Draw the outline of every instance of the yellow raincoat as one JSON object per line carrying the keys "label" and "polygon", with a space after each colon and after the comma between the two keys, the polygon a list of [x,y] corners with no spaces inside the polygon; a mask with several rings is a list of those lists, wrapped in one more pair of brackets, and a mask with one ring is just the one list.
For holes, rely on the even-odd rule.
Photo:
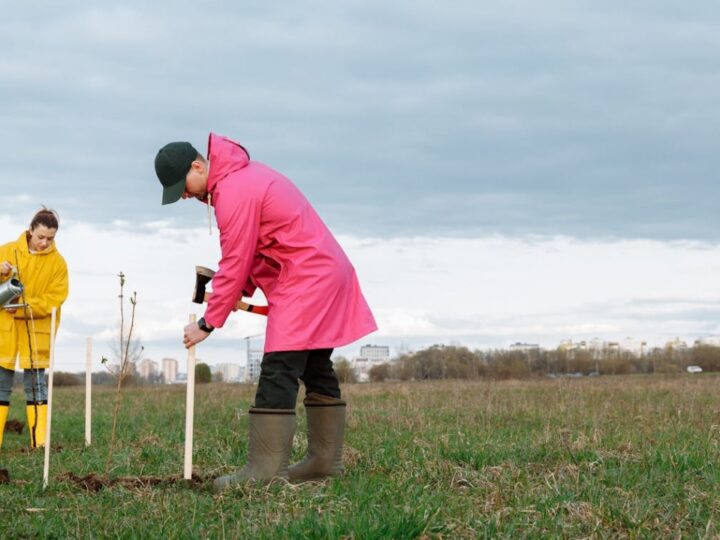
{"label": "yellow raincoat", "polygon": [[[20,367],[24,369],[45,369],[49,367],[49,352],[51,325],[51,309],[56,306],[56,331],[59,327],[61,306],[68,296],[68,272],[65,260],[57,250],[54,241],[45,251],[30,253],[27,238],[27,232],[23,232],[16,241],[0,246],[0,262],[7,261],[14,266],[18,266],[19,276],[25,288],[23,299],[30,306],[26,309],[19,308],[12,314],[0,308],[0,366],[14,371],[19,354]],[[6,281],[10,276],[4,276],[0,281]],[[30,337],[28,341],[28,328]]]}

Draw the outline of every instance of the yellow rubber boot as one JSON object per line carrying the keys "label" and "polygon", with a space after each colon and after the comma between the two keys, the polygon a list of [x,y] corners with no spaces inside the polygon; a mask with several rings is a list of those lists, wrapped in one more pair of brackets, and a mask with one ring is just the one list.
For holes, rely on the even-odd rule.
{"label": "yellow rubber boot", "polygon": [[27,402],[26,407],[27,422],[30,435],[30,444],[31,448],[43,447],[45,442],[45,437],[47,418],[47,401],[41,401],[39,402]]}
{"label": "yellow rubber boot", "polygon": [[9,404],[5,402],[0,402],[0,449],[2,446],[3,436],[6,422],[9,410]]}

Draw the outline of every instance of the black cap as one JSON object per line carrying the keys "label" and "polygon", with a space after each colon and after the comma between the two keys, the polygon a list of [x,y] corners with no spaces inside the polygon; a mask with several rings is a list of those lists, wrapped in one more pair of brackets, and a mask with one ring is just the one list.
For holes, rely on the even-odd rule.
{"label": "black cap", "polygon": [[190,169],[192,162],[197,159],[198,153],[196,149],[188,142],[172,142],[160,149],[155,159],[155,171],[163,187],[162,205],[173,203],[180,199],[185,190],[186,175]]}

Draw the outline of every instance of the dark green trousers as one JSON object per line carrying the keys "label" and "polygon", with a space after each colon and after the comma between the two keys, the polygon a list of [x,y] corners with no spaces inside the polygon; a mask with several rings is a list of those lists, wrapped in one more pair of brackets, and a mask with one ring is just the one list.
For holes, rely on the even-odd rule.
{"label": "dark green trousers", "polygon": [[333,349],[316,349],[301,351],[285,351],[266,353],[263,357],[254,407],[272,409],[295,409],[299,387],[299,381],[304,382],[306,393],[313,392],[328,396],[337,398],[341,397],[339,382],[330,359]]}

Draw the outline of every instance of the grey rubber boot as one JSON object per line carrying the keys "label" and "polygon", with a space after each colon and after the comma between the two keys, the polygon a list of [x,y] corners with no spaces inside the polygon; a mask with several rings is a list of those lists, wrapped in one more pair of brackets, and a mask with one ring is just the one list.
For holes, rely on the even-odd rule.
{"label": "grey rubber boot", "polygon": [[215,479],[213,484],[216,491],[221,491],[234,485],[249,483],[256,483],[265,484],[276,478],[287,479],[289,458],[296,426],[296,420],[295,411],[291,409],[265,409],[251,408],[249,412],[249,444],[247,464],[238,472]]}
{"label": "grey rubber boot", "polygon": [[307,455],[303,461],[289,468],[288,477],[291,482],[299,482],[331,476],[341,476],[345,473],[342,461],[343,444],[344,440],[346,404],[343,400],[315,393],[309,393],[303,402],[306,408],[308,429],[308,448]]}

